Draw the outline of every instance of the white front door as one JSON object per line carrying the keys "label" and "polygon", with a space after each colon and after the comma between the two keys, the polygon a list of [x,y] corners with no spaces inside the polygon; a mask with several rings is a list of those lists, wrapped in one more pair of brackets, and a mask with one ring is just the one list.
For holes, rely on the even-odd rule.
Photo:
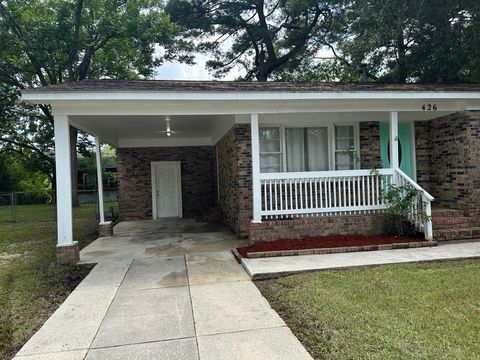
{"label": "white front door", "polygon": [[172,162],[166,161],[164,162],[156,162],[152,163],[152,190],[153,212],[153,218],[174,217],[182,217],[181,180],[180,162]]}

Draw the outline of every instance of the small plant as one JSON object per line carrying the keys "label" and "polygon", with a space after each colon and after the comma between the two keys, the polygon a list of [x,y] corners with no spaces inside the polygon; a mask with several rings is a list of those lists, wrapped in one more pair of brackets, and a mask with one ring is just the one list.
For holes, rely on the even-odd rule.
{"label": "small plant", "polygon": [[411,219],[412,214],[416,219],[420,213],[422,219],[426,219],[427,215],[425,211],[425,205],[422,200],[421,193],[422,192],[409,185],[398,186],[391,184],[383,195],[385,204],[387,205],[387,213],[386,211],[387,221],[386,226],[388,232],[396,235],[407,236],[411,236],[418,235],[415,226],[410,219]]}

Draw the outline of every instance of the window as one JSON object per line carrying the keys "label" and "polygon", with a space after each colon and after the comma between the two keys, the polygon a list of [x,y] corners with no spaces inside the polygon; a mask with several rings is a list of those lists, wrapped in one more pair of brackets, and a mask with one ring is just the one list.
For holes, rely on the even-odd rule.
{"label": "window", "polygon": [[260,170],[262,173],[281,172],[282,170],[282,157],[281,134],[281,127],[262,127],[259,130],[260,160]]}
{"label": "window", "polygon": [[355,143],[355,135],[354,126],[335,126],[335,170],[350,170],[355,169],[355,165],[357,160],[357,153]]}
{"label": "window", "polygon": [[311,127],[307,128],[285,128],[286,156],[287,172],[318,171],[324,171],[329,170],[328,151],[328,127]]}
{"label": "window", "polygon": [[339,125],[330,124],[319,127],[298,127],[272,126],[259,128],[260,162],[260,172],[265,173],[280,172],[284,171],[293,172],[318,171],[327,171],[331,169],[340,170],[350,170],[355,169],[357,161],[357,131],[355,125]]}

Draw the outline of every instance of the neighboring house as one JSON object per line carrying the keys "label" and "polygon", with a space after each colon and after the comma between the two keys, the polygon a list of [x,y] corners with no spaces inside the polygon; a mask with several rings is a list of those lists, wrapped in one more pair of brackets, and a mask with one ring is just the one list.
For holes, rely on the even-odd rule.
{"label": "neighboring house", "polygon": [[[23,98],[33,103],[51,104],[55,117],[57,173],[69,173],[70,166],[68,126],[72,125],[117,148],[120,214],[123,220],[179,216],[192,217],[219,205],[225,223],[239,236],[258,241],[340,233],[378,233],[382,231],[384,204],[381,194],[390,183],[409,183],[422,190],[421,200],[428,214],[431,206],[455,210],[434,211],[433,229],[438,239],[476,237],[480,232],[475,219],[480,210],[480,85],[356,84],[324,83],[143,81],[105,81],[77,82],[24,91]],[[57,176],[59,245],[71,246],[71,213],[64,210],[70,207],[70,180]],[[428,239],[432,238],[432,222],[418,215],[411,218]]]}
{"label": "neighboring house", "polygon": [[[78,160],[77,182],[79,190],[93,190],[97,188],[97,176],[95,168],[91,169],[89,167],[89,159],[79,155]],[[102,159],[102,166],[104,170],[104,175],[103,182],[103,188],[110,190],[117,190],[117,174],[116,157],[109,156],[107,157],[103,156]]]}

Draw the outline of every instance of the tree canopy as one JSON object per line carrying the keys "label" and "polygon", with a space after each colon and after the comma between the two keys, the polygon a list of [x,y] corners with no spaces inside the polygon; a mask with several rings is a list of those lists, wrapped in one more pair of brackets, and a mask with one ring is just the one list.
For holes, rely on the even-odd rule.
{"label": "tree canopy", "polygon": [[192,0],[170,0],[166,8],[173,21],[184,29],[184,35],[193,40],[197,40],[199,50],[210,52],[214,57],[207,64],[216,77],[221,77],[235,67],[241,67],[245,73],[243,79],[265,81],[284,66],[290,66],[302,59],[310,59],[324,44],[324,37],[332,31],[332,27],[341,9],[340,5],[337,1],[317,0],[224,0],[214,1]]}
{"label": "tree canopy", "polygon": [[336,31],[331,33],[329,47],[336,57],[331,61],[341,74],[340,79],[348,81],[354,79],[358,79],[362,69],[371,80],[386,82],[422,82],[426,83],[447,82],[479,82],[480,40],[480,3],[476,0],[356,0],[346,3],[337,24]]}
{"label": "tree canopy", "polygon": [[[48,106],[31,106],[18,102],[21,89],[92,78],[148,78],[163,61],[175,58],[185,61],[191,61],[191,55],[186,51],[188,44],[176,38],[176,27],[171,24],[163,9],[163,2],[159,0],[78,0],[73,1],[57,0],[0,0],[0,100],[0,150],[17,152],[29,160],[36,159],[46,173],[53,174],[52,115]],[[72,153],[76,155],[77,132],[72,128]]]}

